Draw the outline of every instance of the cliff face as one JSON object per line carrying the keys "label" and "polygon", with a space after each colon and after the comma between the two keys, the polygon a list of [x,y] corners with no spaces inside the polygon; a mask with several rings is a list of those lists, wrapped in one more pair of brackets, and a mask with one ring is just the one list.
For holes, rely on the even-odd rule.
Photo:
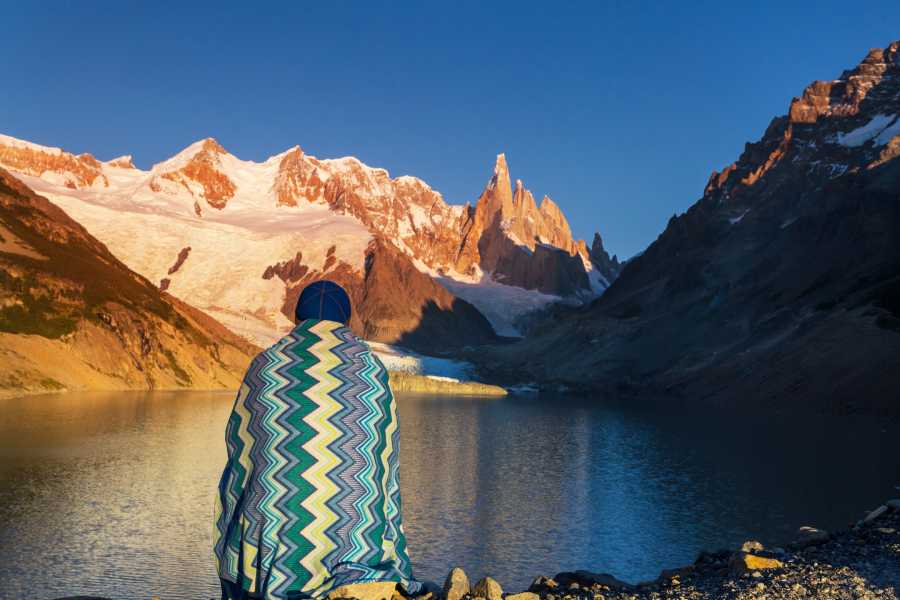
{"label": "cliff face", "polygon": [[505,155],[501,154],[497,158],[493,176],[486,186],[474,208],[468,209],[468,217],[462,227],[463,234],[455,267],[460,272],[472,274],[478,269],[493,273],[496,279],[506,284],[563,296],[572,296],[581,293],[590,295],[593,288],[588,274],[593,268],[585,243],[573,238],[568,222],[557,205],[546,195],[538,207],[530,191],[525,188],[521,180],[517,180],[513,191]]}
{"label": "cliff face", "polygon": [[29,392],[87,389],[235,388],[256,349],[204,314],[159,291],[153,284],[125,267],[103,245],[52,203],[37,195],[4,170],[0,169],[0,366],[0,395],[16,395]]}
{"label": "cliff face", "polygon": [[297,299],[305,286],[318,279],[329,279],[341,285],[349,293],[354,310],[350,324],[351,328],[364,339],[397,344],[432,354],[443,354],[463,346],[482,344],[496,340],[493,329],[483,315],[470,304],[456,297],[427,275],[417,270],[408,256],[380,238],[375,238],[368,244],[362,269],[358,269],[336,258],[334,248],[329,249],[327,258],[320,270],[305,265],[301,252],[293,260],[270,266],[262,276],[280,278],[287,288],[282,311],[292,316]]}
{"label": "cliff face", "polygon": [[847,410],[900,410],[895,401],[900,395],[900,302],[900,74],[899,43],[871,51],[860,65],[831,82],[815,82],[791,103],[788,115],[775,118],[759,141],[748,144],[739,159],[720,172],[713,173],[701,199],[684,214],[671,219],[663,234],[641,255],[628,262],[609,290],[589,308],[571,313],[495,361],[494,369],[510,371],[504,364],[518,364],[544,378],[574,385],[650,385],[689,397],[734,402],[833,404]]}

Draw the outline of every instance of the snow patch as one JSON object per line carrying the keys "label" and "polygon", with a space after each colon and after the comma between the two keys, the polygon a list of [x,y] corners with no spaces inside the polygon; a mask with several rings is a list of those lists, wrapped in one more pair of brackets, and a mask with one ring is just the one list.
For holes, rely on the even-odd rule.
{"label": "snow patch", "polygon": [[473,366],[468,362],[419,354],[394,345],[371,341],[366,343],[390,371],[397,371],[417,375],[423,375],[457,381],[472,379]]}
{"label": "snow patch", "polygon": [[882,145],[886,143],[895,135],[900,133],[900,120],[897,115],[893,115],[877,114],[868,123],[847,133],[838,133],[837,138],[837,143],[846,147],[858,147],[874,139],[876,145]]}
{"label": "snow patch", "polygon": [[729,222],[732,226],[740,222],[750,211],[749,207],[748,209],[744,210],[741,214],[735,217],[729,218]]}
{"label": "snow patch", "polygon": [[436,280],[452,293],[475,306],[489,321],[498,335],[510,337],[522,337],[522,334],[515,325],[515,321],[520,317],[530,312],[541,309],[553,303],[563,301],[561,297],[523,288],[502,284],[491,279],[489,274],[485,274],[480,282],[475,283],[462,281],[445,276],[436,276]]}

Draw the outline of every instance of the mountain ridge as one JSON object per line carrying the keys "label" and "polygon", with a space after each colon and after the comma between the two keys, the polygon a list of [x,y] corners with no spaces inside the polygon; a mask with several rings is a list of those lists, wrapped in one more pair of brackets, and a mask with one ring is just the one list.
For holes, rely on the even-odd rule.
{"label": "mountain ridge", "polygon": [[[522,312],[555,301],[582,303],[601,293],[618,272],[607,264],[602,275],[584,241],[574,240],[562,210],[546,196],[539,207],[521,183],[513,194],[504,157],[500,154],[494,173],[475,205],[451,205],[422,180],[409,176],[391,178],[387,170],[369,167],[354,157],[317,159],[296,146],[260,162],[244,161],[232,155],[212,138],[201,139],[143,172],[127,156],[104,162],[0,135],[0,164],[8,166],[29,184],[83,222],[134,269],[159,283],[160,287],[204,310],[239,334],[263,346],[288,329],[291,314],[284,307],[284,288],[279,289],[280,278],[262,277],[278,264],[297,260],[298,249],[306,270],[327,278],[335,268],[363,277],[363,263],[371,240],[376,238],[401,250],[415,268],[478,309],[493,315],[492,329],[503,335],[515,335],[518,313],[499,316],[489,310],[494,289],[522,297]],[[230,289],[203,289],[204,280],[226,281],[234,277],[232,271],[208,266],[227,257],[216,251],[216,244],[234,245],[245,253],[224,252],[242,274]],[[473,340],[485,339],[476,320],[468,321]],[[361,330],[387,330],[374,324],[360,324]],[[141,236],[146,230],[158,233],[163,239]],[[250,286],[244,295],[236,291],[237,286]],[[194,251],[179,259],[186,247]],[[325,251],[335,246],[332,258]]]}

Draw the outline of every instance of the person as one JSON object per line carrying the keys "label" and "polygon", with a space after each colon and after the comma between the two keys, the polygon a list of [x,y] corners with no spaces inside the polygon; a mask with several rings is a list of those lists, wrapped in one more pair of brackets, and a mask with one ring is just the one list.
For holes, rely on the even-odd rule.
{"label": "person", "polygon": [[398,420],[385,366],[348,327],[352,307],[345,291],[332,281],[318,281],[305,287],[296,306],[296,327],[251,362],[226,427],[227,462],[219,484],[216,506],[214,547],[223,600],[358,597],[391,599],[395,586],[407,595],[415,595],[426,588],[413,578],[401,518],[398,464]]}

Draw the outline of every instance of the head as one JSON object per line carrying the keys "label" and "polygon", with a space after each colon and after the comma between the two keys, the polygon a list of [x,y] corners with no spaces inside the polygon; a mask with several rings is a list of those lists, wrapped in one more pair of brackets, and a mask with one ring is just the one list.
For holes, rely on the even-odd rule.
{"label": "head", "polygon": [[295,319],[297,323],[307,319],[328,320],[348,324],[351,316],[351,305],[349,297],[343,288],[334,282],[326,280],[320,280],[306,286],[299,297],[295,312]]}

